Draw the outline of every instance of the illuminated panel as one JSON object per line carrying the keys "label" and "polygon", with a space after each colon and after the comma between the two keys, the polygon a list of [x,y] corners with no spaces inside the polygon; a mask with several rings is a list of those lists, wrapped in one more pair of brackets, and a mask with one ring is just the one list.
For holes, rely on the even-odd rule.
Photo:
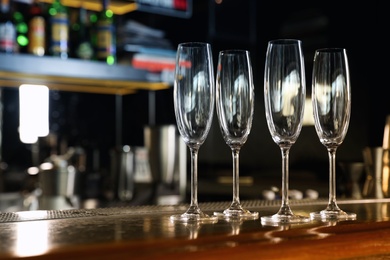
{"label": "illuminated panel", "polygon": [[38,137],[43,137],[48,135],[49,131],[49,90],[47,86],[41,85],[22,84],[19,88],[19,124],[20,122],[19,128],[20,140],[24,143],[35,143],[38,139]]}
{"label": "illuminated panel", "polygon": [[137,0],[136,2],[138,11],[142,11],[152,13],[183,18],[190,18],[192,15],[192,0],[161,0],[157,1],[153,0]]}

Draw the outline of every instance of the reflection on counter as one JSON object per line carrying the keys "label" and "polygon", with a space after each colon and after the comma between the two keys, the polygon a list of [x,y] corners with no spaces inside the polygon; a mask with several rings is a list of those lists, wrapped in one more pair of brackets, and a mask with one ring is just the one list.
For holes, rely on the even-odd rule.
{"label": "reflection on counter", "polygon": [[[320,251],[323,259],[387,259],[390,244],[389,199],[339,200],[345,210],[357,212],[358,220],[352,221],[315,221],[299,225],[263,226],[259,220],[232,221],[220,220],[216,223],[174,223],[168,218],[171,214],[185,210],[186,206],[150,206],[92,209],[88,210],[38,211],[7,213],[0,214],[0,222],[3,226],[0,242],[0,258],[5,259],[25,257],[31,257],[35,259],[84,259],[87,255],[91,258],[103,259],[112,258],[114,252],[116,258],[125,259],[129,256],[138,259],[152,259],[182,257],[187,259],[204,258],[224,254],[223,259],[239,259],[245,251],[246,259],[286,259],[286,252],[293,252],[291,259],[308,259]],[[305,215],[312,210],[320,209],[327,204],[325,200],[316,200],[290,201],[295,211]],[[242,201],[243,207],[259,211],[262,215],[274,211],[281,203],[277,201]],[[229,205],[229,201],[217,203],[201,203],[200,207],[206,212],[221,211]]]}

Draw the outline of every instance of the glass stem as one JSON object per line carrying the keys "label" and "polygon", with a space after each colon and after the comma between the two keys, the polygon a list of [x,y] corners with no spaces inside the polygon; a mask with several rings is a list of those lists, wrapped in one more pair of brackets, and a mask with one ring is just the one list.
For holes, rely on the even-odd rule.
{"label": "glass stem", "polygon": [[191,158],[191,203],[190,208],[198,208],[198,198],[197,194],[198,184],[198,148],[190,148]]}
{"label": "glass stem", "polygon": [[233,168],[233,199],[232,206],[236,206],[240,205],[239,192],[239,155],[240,149],[234,148],[232,150]]}
{"label": "glass stem", "polygon": [[289,198],[288,194],[289,184],[289,153],[290,147],[283,147],[281,148],[282,162],[282,204],[278,214],[289,215],[293,215],[289,205]]}
{"label": "glass stem", "polygon": [[336,152],[337,148],[328,148],[329,164],[329,196],[328,209],[333,210],[339,210],[339,209],[336,202]]}

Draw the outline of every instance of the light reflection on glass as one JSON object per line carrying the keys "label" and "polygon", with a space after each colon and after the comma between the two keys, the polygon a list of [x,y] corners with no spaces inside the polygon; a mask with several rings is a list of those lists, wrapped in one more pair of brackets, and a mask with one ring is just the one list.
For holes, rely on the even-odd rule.
{"label": "light reflection on glass", "polygon": [[289,116],[294,114],[295,107],[294,98],[296,97],[300,87],[301,87],[300,83],[300,79],[297,70],[292,70],[285,78],[282,83],[278,83],[279,87],[282,88],[282,92],[281,96],[275,95],[271,98],[273,98],[274,109],[276,113],[281,111],[284,116]]}
{"label": "light reflection on glass", "polygon": [[[241,101],[237,96],[233,95],[229,95],[229,99],[226,99],[225,104],[226,108],[227,106],[231,112],[226,115],[227,116],[227,120],[229,123],[233,123],[234,118],[233,118],[235,114],[237,117],[237,124],[241,125],[241,117],[242,117],[241,113],[237,112],[237,109],[242,110],[246,109],[245,108]],[[244,74],[240,74],[234,81],[234,89],[233,93],[237,93],[238,97],[239,96],[243,94],[240,94],[248,88],[247,86],[249,81],[245,76]]]}
{"label": "light reflection on glass", "polygon": [[241,226],[243,222],[244,221],[240,220],[238,221],[230,221],[231,226],[232,230],[231,231],[231,235],[239,235],[240,233]]}
{"label": "light reflection on glass", "polygon": [[316,93],[316,97],[315,98],[317,99],[318,109],[320,115],[324,115],[328,113],[330,109],[329,102],[331,98],[331,93],[332,89],[331,86],[326,85],[322,85],[318,84],[317,87]]}
{"label": "light reflection on glass", "polygon": [[189,234],[188,238],[192,240],[193,239],[197,239],[199,234],[199,231],[201,227],[201,224],[197,223],[183,223],[183,224],[189,232]]}
{"label": "light reflection on glass", "polygon": [[200,89],[205,88],[206,82],[206,77],[204,72],[202,71],[201,71],[193,77],[193,83],[192,81],[193,88],[191,92],[187,93],[186,94],[185,100],[184,104],[183,104],[185,108],[185,112],[188,113],[192,111],[195,108],[196,104],[195,95],[191,94],[194,92],[200,91]]}
{"label": "light reflection on glass", "polygon": [[[331,84],[331,86],[329,85],[322,85],[318,83],[317,82],[318,88],[316,92],[316,98],[318,102],[318,108],[321,116],[329,113],[330,109],[330,101],[333,99],[343,99],[345,98],[345,94],[343,90],[343,87],[347,84],[346,81],[345,77],[342,75],[338,75],[335,79]],[[336,111],[338,111],[336,107],[332,108]]]}

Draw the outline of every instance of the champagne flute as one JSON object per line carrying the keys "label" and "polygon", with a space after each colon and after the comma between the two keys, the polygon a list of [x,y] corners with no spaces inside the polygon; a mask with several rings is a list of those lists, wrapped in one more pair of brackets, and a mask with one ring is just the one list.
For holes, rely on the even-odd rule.
{"label": "champagne flute", "polygon": [[311,218],[293,213],[289,205],[288,189],[289,179],[289,153],[290,149],[297,139],[301,131],[303,118],[306,93],[304,59],[302,51],[302,41],[293,39],[276,39],[268,42],[265,65],[264,84],[264,93],[266,117],[268,127],[273,140],[281,148],[282,164],[282,195],[281,206],[278,212],[274,215],[261,217],[262,224],[269,225],[300,223],[308,222]]}
{"label": "champagne flute", "polygon": [[313,67],[312,82],[312,101],[315,124],[315,128],[320,141],[326,148],[328,152],[329,162],[329,199],[327,207],[322,211],[310,213],[311,218],[324,220],[355,219],[357,214],[353,213],[345,212],[338,207],[336,200],[336,150],[342,144],[348,129],[351,111],[351,96],[349,70],[347,54],[345,49],[341,48],[328,48],[326,49],[320,49],[315,51]]}
{"label": "champagne flute", "polygon": [[216,222],[218,218],[213,215],[208,215],[201,210],[198,204],[197,192],[198,186],[198,153],[199,149],[205,140],[211,127],[214,110],[215,94],[215,84],[213,63],[211,46],[209,43],[195,42],[179,43],[177,50],[174,85],[174,108],[178,129],[184,141],[189,148],[191,156],[191,200],[190,205],[185,213],[171,216],[171,221],[192,222]]}
{"label": "champagne flute", "polygon": [[246,142],[251,129],[254,110],[254,89],[252,69],[249,50],[226,50],[219,52],[218,61],[216,83],[216,107],[220,128],[225,141],[232,151],[233,165],[233,200],[229,207],[222,212],[214,212],[214,215],[228,219],[245,219],[247,218],[254,219],[258,218],[258,212],[252,212],[242,207],[239,196],[239,153],[242,147]]}

